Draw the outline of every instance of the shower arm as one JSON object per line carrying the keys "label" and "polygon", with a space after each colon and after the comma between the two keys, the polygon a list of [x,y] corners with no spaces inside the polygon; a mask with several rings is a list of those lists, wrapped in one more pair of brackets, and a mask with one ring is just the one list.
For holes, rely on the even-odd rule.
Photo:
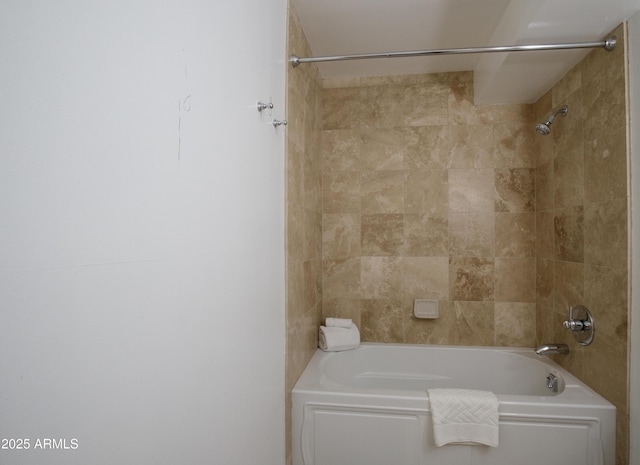
{"label": "shower arm", "polygon": [[487,47],[441,49],[377,53],[312,57],[299,57],[291,54],[290,61],[294,68],[303,63],[308,63],[338,61],[381,58],[395,58],[440,55],[486,53],[528,51],[563,50],[571,49],[600,48],[610,51],[614,49],[617,41],[616,36],[611,36],[602,41],[555,44],[531,45],[497,46]]}
{"label": "shower arm", "polygon": [[564,106],[555,111],[547,120],[545,124],[547,125],[551,124],[557,115],[559,115],[566,116],[568,112],[568,108],[565,104]]}

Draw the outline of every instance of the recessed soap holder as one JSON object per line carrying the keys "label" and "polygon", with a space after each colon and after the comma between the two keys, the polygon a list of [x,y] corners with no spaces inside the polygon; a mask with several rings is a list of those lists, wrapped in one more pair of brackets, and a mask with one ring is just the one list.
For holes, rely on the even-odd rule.
{"label": "recessed soap holder", "polygon": [[563,322],[563,327],[573,332],[575,338],[578,343],[585,346],[590,344],[593,340],[595,332],[595,327],[593,318],[588,309],[580,304],[576,306],[571,306],[569,320]]}
{"label": "recessed soap holder", "polygon": [[439,317],[439,308],[437,300],[419,299],[414,299],[414,317],[422,319],[435,319]]}

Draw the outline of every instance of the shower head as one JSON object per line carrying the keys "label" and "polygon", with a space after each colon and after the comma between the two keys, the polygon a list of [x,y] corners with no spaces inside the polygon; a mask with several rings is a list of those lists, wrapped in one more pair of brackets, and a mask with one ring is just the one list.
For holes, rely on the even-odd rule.
{"label": "shower head", "polygon": [[548,135],[551,131],[551,130],[549,126],[550,122],[546,122],[548,123],[538,123],[535,128],[538,133],[542,135]]}
{"label": "shower head", "polygon": [[561,116],[566,116],[568,112],[568,107],[569,106],[565,105],[559,109],[550,116],[545,123],[538,123],[535,128],[538,133],[542,135],[548,135],[551,131],[550,126],[553,121],[558,114],[563,115]]}

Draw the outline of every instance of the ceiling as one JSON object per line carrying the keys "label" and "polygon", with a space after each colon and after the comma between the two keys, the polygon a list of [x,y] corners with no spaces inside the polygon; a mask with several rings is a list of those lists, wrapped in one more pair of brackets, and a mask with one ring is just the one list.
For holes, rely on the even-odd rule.
{"label": "ceiling", "polygon": [[[600,41],[618,25],[640,11],[640,0],[293,0],[314,56],[338,55],[433,49]],[[323,79],[353,77],[462,71],[475,71],[475,98],[477,104],[532,103],[540,97],[590,51],[576,50],[497,53],[345,61],[318,64]]]}

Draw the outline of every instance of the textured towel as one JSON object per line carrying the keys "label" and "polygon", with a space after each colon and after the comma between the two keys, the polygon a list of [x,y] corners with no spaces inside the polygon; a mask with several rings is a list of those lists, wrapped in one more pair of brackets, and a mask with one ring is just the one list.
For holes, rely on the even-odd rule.
{"label": "textured towel", "polygon": [[499,433],[498,418],[498,402],[496,397],[492,392],[460,389],[430,389],[428,391],[433,422],[434,441],[437,446],[453,443],[482,444],[494,447],[498,446]]}
{"label": "textured towel", "polygon": [[360,343],[360,334],[356,325],[354,324],[349,328],[319,326],[319,348],[325,351],[339,351],[353,349],[359,347]]}
{"label": "textured towel", "polygon": [[325,326],[328,327],[332,327],[351,328],[353,323],[351,319],[341,318],[335,318],[327,317],[325,322]]}

